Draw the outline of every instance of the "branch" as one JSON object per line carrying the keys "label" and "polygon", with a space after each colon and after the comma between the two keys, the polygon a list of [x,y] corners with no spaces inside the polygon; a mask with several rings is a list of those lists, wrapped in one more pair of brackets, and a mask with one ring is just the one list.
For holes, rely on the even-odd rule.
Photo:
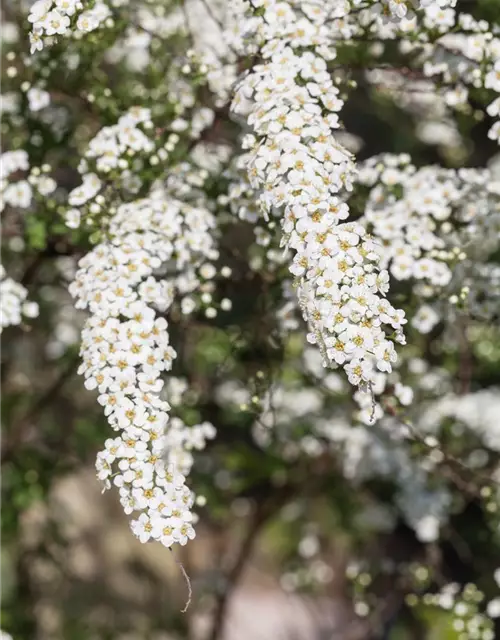
{"label": "branch", "polygon": [[43,411],[58,395],[63,386],[70,378],[75,369],[79,356],[76,354],[69,359],[66,366],[53,383],[46,391],[28,410],[25,415],[21,418],[17,424],[13,424],[10,431],[10,437],[6,442],[2,442],[1,453],[1,461],[6,462],[11,458],[17,446],[22,444],[27,435],[32,423],[32,419],[39,416]]}
{"label": "branch", "polygon": [[225,587],[218,598],[211,628],[206,640],[218,640],[222,632],[226,614],[230,598],[241,577],[246,564],[250,557],[253,545],[263,527],[269,519],[276,511],[277,507],[287,499],[291,486],[285,485],[281,490],[271,494],[268,500],[257,503],[256,510],[233,563],[225,575]]}

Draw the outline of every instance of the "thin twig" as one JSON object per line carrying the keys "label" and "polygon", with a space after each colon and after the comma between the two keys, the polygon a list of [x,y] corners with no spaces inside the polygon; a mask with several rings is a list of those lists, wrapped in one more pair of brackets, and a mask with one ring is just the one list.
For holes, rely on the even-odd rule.
{"label": "thin twig", "polygon": [[500,482],[495,479],[467,466],[463,461],[439,447],[435,446],[427,441],[426,438],[419,434],[412,424],[401,419],[391,407],[387,407],[386,410],[388,414],[408,430],[403,436],[407,441],[417,443],[424,447],[430,452],[438,450],[443,457],[443,462],[448,463],[445,465],[439,465],[439,469],[445,473],[445,475],[461,489],[468,494],[477,497],[481,495],[481,489],[465,480],[454,470],[452,465],[455,465],[465,472],[485,483],[487,486],[491,484],[500,486]]}
{"label": "thin twig", "polygon": [[170,549],[174,561],[178,566],[185,580],[187,586],[188,592],[188,596],[187,600],[183,609],[181,609],[181,613],[186,613],[191,603],[193,594],[191,582],[189,576],[186,571],[182,562],[176,559],[173,553],[172,549]]}

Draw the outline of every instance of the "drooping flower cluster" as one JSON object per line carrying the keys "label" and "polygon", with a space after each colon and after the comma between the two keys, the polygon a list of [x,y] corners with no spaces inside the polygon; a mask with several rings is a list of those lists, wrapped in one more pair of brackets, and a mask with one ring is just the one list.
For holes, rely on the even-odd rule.
{"label": "drooping flower cluster", "polygon": [[177,419],[173,427],[168,427],[169,404],[160,396],[163,385],[162,373],[171,369],[176,353],[170,344],[166,319],[156,312],[165,313],[172,303],[176,284],[175,277],[158,278],[154,275],[166,262],[178,270],[213,256],[213,217],[206,210],[194,208],[174,200],[167,200],[164,193],[156,191],[149,198],[120,206],[109,222],[109,241],[102,243],[80,261],[80,268],[70,289],[78,308],[88,308],[91,314],[82,333],[81,353],[83,362],[78,372],[85,376],[85,387],[99,390],[98,400],[117,436],[106,441],[105,449],[98,455],[96,465],[98,475],[107,488],[112,484],[119,488],[121,502],[126,513],[141,512],[138,518],[132,521],[132,530],[143,543],[152,538],[169,547],[175,542],[182,544],[194,536],[191,510],[193,495],[186,485],[184,474],[190,470],[192,460],[186,451],[201,446],[214,435],[213,426],[205,424],[189,429]]}
{"label": "drooping flower cluster", "polygon": [[323,11],[315,12],[308,3],[297,3],[301,14],[285,2],[259,3],[256,30],[264,44],[260,50],[264,61],[241,80],[233,104],[233,111],[246,114],[255,135],[247,137],[243,145],[250,149],[246,159],[250,181],[253,187],[261,190],[260,203],[266,215],[284,210],[282,225],[285,245],[295,251],[291,272],[296,278],[302,311],[311,328],[310,339],[320,345],[326,364],[345,366],[352,384],[371,383],[374,363],[382,371],[389,370],[396,357],[393,344],[386,336],[383,328],[386,324],[395,331],[397,340],[403,342],[402,326],[405,321],[403,313],[395,310],[384,297],[389,277],[385,271],[377,272],[378,250],[360,225],[344,223],[350,212],[339,196],[351,187],[355,172],[352,156],[334,139],[331,130],[339,127],[338,112],[343,104],[328,72],[328,62],[336,55],[330,44],[329,29],[323,25]]}
{"label": "drooping flower cluster", "polygon": [[80,0],[37,0],[31,7],[28,20],[32,25],[32,30],[29,35],[31,47],[31,53],[42,50],[44,45],[52,43],[58,36],[71,34],[79,37],[83,34],[93,31],[111,19],[111,11],[107,3],[98,0],[93,3],[91,8],[85,9],[85,3]]}
{"label": "drooping flower cluster", "polygon": [[23,316],[27,318],[34,318],[38,316],[39,311],[38,304],[27,300],[28,292],[24,286],[6,275],[4,267],[0,264],[0,334],[6,326],[19,325],[22,321]]}

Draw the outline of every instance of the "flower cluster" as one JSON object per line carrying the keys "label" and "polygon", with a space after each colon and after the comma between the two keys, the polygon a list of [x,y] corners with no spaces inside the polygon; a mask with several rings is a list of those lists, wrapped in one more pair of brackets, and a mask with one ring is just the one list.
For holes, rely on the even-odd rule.
{"label": "flower cluster", "polygon": [[419,429],[424,432],[429,433],[435,432],[436,426],[447,420],[466,425],[469,430],[477,435],[487,448],[500,453],[500,430],[496,416],[500,407],[500,398],[497,388],[487,389],[462,396],[454,394],[449,394],[433,404],[429,409],[422,414],[419,424]]}
{"label": "flower cluster", "polygon": [[179,117],[170,122],[169,131],[163,130],[164,135],[155,132],[150,109],[139,107],[133,107],[120,117],[115,125],[103,127],[90,142],[78,168],[83,180],[82,184],[71,191],[68,200],[70,207],[66,213],[66,224],[71,228],[78,228],[83,214],[87,225],[91,225],[97,220],[100,225],[106,218],[103,214],[109,204],[114,202],[117,188],[121,189],[121,195],[126,199],[138,193],[146,181],[139,176],[147,172],[147,184],[153,183],[155,177],[163,177],[165,168],[183,135],[192,140],[198,138],[204,129],[213,122],[213,110],[206,108],[193,109],[191,113],[191,122]]}
{"label": "flower cluster", "polygon": [[188,450],[202,447],[206,439],[214,436],[214,428],[206,423],[190,429],[177,419],[168,429],[169,405],[161,396],[163,384],[162,373],[171,369],[176,353],[170,344],[166,320],[156,312],[165,313],[172,304],[176,282],[174,275],[168,280],[154,275],[164,263],[170,263],[180,270],[201,260],[213,257],[213,218],[207,211],[166,199],[160,190],[149,198],[120,206],[109,222],[109,241],[102,243],[80,261],[80,268],[69,292],[77,299],[76,308],[88,308],[91,314],[82,333],[81,353],[83,361],[78,372],[85,376],[85,387],[99,390],[98,400],[117,436],[106,441],[105,449],[98,455],[96,465],[99,478],[109,487],[111,482],[119,489],[121,502],[126,513],[141,512],[138,518],[132,521],[132,530],[143,543],[152,538],[169,547],[175,542],[182,544],[194,536],[191,491],[186,487],[184,473],[188,472],[192,463]]}
{"label": "flower cluster", "polygon": [[74,34],[76,37],[94,30],[111,19],[111,11],[108,5],[100,0],[93,3],[92,8],[84,10],[84,3],[80,0],[36,0],[31,7],[28,20],[32,25],[32,30],[29,34],[32,54],[43,49],[45,44],[50,44],[60,35]]}
{"label": "flower cluster", "polygon": [[[453,619],[452,626],[458,640],[494,640],[495,634],[493,619],[500,616],[500,598],[491,599],[486,605],[486,610],[484,610],[485,595],[474,583],[468,583],[463,587],[457,583],[448,583],[436,593],[426,593],[421,596],[413,595],[407,600],[410,606],[423,605],[449,612]],[[495,573],[495,581],[499,584],[498,569]]]}
{"label": "flower cluster", "polygon": [[[457,207],[466,206],[477,189],[485,188],[490,178],[488,170],[476,171],[460,170],[459,172],[430,166],[418,170],[411,164],[409,155],[403,154],[399,156],[372,157],[360,169],[358,182],[371,187],[365,208],[365,218],[374,236],[382,242],[384,248],[382,262],[383,268],[388,268],[392,276],[399,280],[413,278],[427,281],[437,287],[443,287],[450,282],[452,274],[448,264],[455,256],[447,251],[447,244],[442,235],[450,234],[453,229],[449,221]],[[397,189],[402,192],[398,198]]]}
{"label": "flower cluster", "polygon": [[[448,8],[456,6],[458,0],[383,0],[382,5],[383,5],[382,14],[395,20],[403,18],[410,19],[415,17],[415,9],[423,10],[426,16],[430,16],[437,20],[444,20],[438,16],[442,15],[447,16]],[[377,8],[373,7],[376,13]]]}
{"label": "flower cluster", "polygon": [[[27,152],[23,150],[6,151],[0,155],[0,193],[2,197],[0,205],[0,212],[7,206],[23,209],[28,209],[32,204],[35,192],[44,197],[54,192],[57,186],[55,180],[46,174],[50,171],[50,165],[30,168],[29,158]],[[25,175],[29,171],[27,177],[20,177]]]}
{"label": "flower cluster", "polygon": [[125,160],[119,160],[124,156],[132,157],[137,153],[150,153],[154,148],[154,144],[142,130],[140,125],[147,129],[153,128],[150,110],[139,107],[131,109],[124,115],[119,118],[116,125],[103,127],[89,144],[84,157],[94,160],[97,171],[107,173],[117,168],[123,169],[128,166]]}
{"label": "flower cluster", "polygon": [[[360,167],[357,183],[370,188],[364,208],[364,222],[373,235],[383,245],[382,266],[388,269],[392,277],[401,281],[410,280],[421,282],[420,292],[423,298],[434,298],[447,289],[464,289],[469,293],[469,285],[485,280],[490,282],[493,290],[496,267],[486,261],[498,246],[500,215],[500,184],[489,169],[467,169],[453,170],[430,165],[417,170],[406,153],[396,156],[386,155],[372,157]],[[439,320],[439,315],[433,307],[423,304],[412,319],[412,324],[423,333],[428,333]],[[472,294],[469,298],[471,311],[483,314],[480,295],[477,304],[473,303]]]}
{"label": "flower cluster", "polygon": [[[110,173],[120,183],[120,187],[134,193],[140,188],[141,182],[137,175],[130,170],[131,162],[138,163],[140,157],[150,157],[155,149],[155,145],[145,132],[152,129],[151,114],[149,109],[134,107],[121,117],[115,125],[103,127],[90,142],[83,158],[80,163],[79,168],[83,181],[82,185],[72,190],[69,195],[68,202],[72,208],[66,213],[67,226],[74,227],[80,226],[81,208],[86,205],[86,211],[91,214],[99,214],[105,199],[101,192]],[[168,152],[163,148],[159,153],[167,158]]]}
{"label": "flower cluster", "polygon": [[33,112],[39,111],[47,107],[50,103],[50,94],[46,91],[37,87],[30,87],[26,93],[30,110]]}
{"label": "flower cluster", "polygon": [[[455,83],[459,88],[467,84],[474,88],[482,88],[495,97],[487,108],[487,113],[496,120],[489,132],[489,137],[500,142],[500,96],[494,94],[500,94],[500,30],[497,26],[493,26],[484,21],[478,21],[468,14],[458,14],[455,9],[449,8],[446,14],[446,20],[441,21],[441,31],[444,35],[434,43],[427,45],[426,52],[429,60],[423,68],[427,76],[440,75],[446,83]],[[447,64],[439,54],[440,50],[444,50],[447,54],[458,56],[459,60],[454,66]],[[425,15],[424,25],[428,30],[436,27],[436,22],[434,16]],[[451,29],[458,31],[458,33],[447,33]]]}
{"label": "flower cluster", "polygon": [[249,178],[253,188],[261,190],[260,203],[266,214],[284,212],[281,223],[284,234],[283,243],[296,252],[290,270],[295,277],[302,311],[311,328],[310,340],[319,343],[326,364],[345,367],[352,384],[369,384],[373,379],[374,366],[383,371],[389,371],[396,357],[392,341],[386,338],[385,324],[392,328],[398,341],[403,343],[402,325],[406,322],[403,312],[395,310],[384,297],[388,289],[388,272],[378,271],[379,251],[361,225],[342,222],[349,216],[348,206],[340,200],[343,191],[351,188],[355,173],[352,157],[332,135],[332,130],[339,127],[338,113],[343,103],[327,69],[327,62],[335,56],[329,38],[329,31],[322,23],[324,15],[301,7],[306,14],[295,12],[288,2],[259,3],[257,30],[264,43],[260,53],[265,60],[240,81],[233,104],[233,111],[245,114],[255,134],[247,137],[243,145],[250,149],[247,160]]}
{"label": "flower cluster", "polygon": [[23,150],[4,152],[0,157],[0,188],[2,192],[2,202],[1,204],[2,210],[5,205],[9,205],[22,208],[26,208],[30,206],[32,199],[32,190],[31,186],[27,180],[20,180],[14,183],[9,184],[8,180],[9,176],[17,173],[26,171],[30,169],[28,154]]}
{"label": "flower cluster", "polygon": [[28,292],[23,285],[6,276],[5,270],[1,264],[0,267],[0,334],[5,327],[15,325],[19,325],[22,321],[22,317],[31,318],[37,317],[39,312],[38,303],[27,301]]}
{"label": "flower cluster", "polygon": [[[500,141],[500,89],[500,28],[483,20],[477,20],[471,15],[456,9],[456,2],[443,0],[432,2],[428,0],[420,2],[421,11],[417,13],[409,11],[412,5],[408,2],[390,0],[382,4],[387,9],[381,11],[381,4],[358,2],[358,11],[352,17],[348,14],[332,24],[333,29],[340,28],[342,40],[348,41],[351,36],[368,37],[381,41],[400,40],[399,49],[406,54],[416,54],[423,73],[423,78],[437,78],[444,89],[443,94],[446,105],[452,109],[461,108],[467,103],[468,88],[485,90],[491,101],[486,108],[488,115],[496,120],[488,133],[491,139]],[[414,83],[412,79],[404,78],[403,91],[409,90]],[[388,22],[387,17],[397,18]]]}

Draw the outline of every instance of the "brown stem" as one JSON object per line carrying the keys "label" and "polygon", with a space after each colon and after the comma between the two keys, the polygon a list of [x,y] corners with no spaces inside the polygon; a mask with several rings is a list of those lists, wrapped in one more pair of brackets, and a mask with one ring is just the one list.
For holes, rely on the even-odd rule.
{"label": "brown stem", "polygon": [[241,576],[246,563],[248,560],[255,540],[268,516],[263,514],[262,510],[257,509],[244,539],[243,540],[233,564],[225,576],[225,586],[218,598],[211,628],[206,640],[218,640],[223,630],[223,626],[226,613],[230,598]]}
{"label": "brown stem", "polygon": [[459,319],[458,327],[460,339],[459,360],[459,372],[458,370],[459,386],[458,391],[459,395],[465,395],[470,392],[470,387],[473,371],[473,358],[471,348],[467,334],[467,325],[465,317]]}
{"label": "brown stem", "polygon": [[289,494],[290,490],[290,486],[284,486],[282,489],[273,493],[268,500],[258,504],[252,518],[248,529],[235,558],[233,563],[225,575],[225,583],[224,588],[218,597],[210,631],[206,640],[219,640],[222,636],[225,619],[230,598],[242,575],[244,569],[251,555],[252,548],[263,527],[268,520],[276,511],[279,506],[285,501]]}

